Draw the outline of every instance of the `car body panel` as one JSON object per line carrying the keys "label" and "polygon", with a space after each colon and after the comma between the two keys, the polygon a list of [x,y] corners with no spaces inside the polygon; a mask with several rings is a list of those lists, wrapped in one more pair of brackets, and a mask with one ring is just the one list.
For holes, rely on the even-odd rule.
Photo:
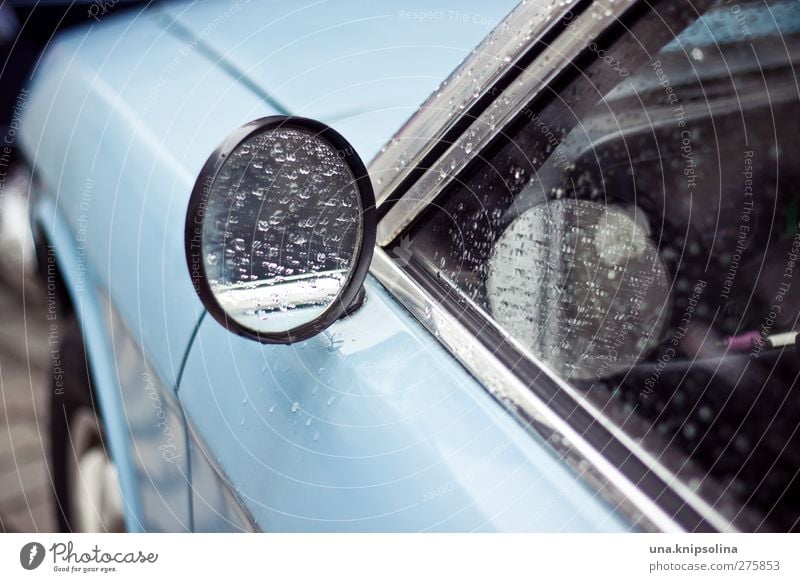
{"label": "car body panel", "polygon": [[[367,280],[367,302],[356,314],[311,340],[292,346],[265,346],[231,334],[205,314],[185,267],[183,223],[192,185],[207,157],[231,130],[250,120],[283,111],[314,116],[333,125],[370,158],[508,7],[475,8],[476,22],[463,22],[443,8],[440,16],[399,18],[392,9],[368,8],[390,17],[368,19],[362,5],[311,4],[308,9],[319,29],[330,20],[329,31],[288,53],[280,50],[296,32],[282,24],[272,39],[243,10],[266,11],[265,3],[241,3],[242,9],[219,21],[231,2],[206,2],[185,11],[179,6],[105,17],[102,22],[58,36],[38,66],[23,118],[21,144],[38,180],[34,222],[52,244],[82,324],[112,456],[118,468],[130,530],[234,529],[299,530],[625,530],[629,525],[557,459],[552,449],[517,423],[376,280]],[[275,53],[269,61],[247,60],[269,50]],[[435,15],[438,8],[419,4],[418,8]],[[173,459],[161,447],[175,444]],[[397,49],[375,50],[391,41]],[[125,332],[132,341],[113,340]]]}
{"label": "car body panel", "polygon": [[[108,335],[107,317],[101,311],[101,301],[98,290],[93,287],[85,288],[85,281],[79,277],[82,268],[79,248],[73,232],[55,206],[53,196],[39,189],[36,193],[38,199],[32,210],[32,220],[42,231],[53,251],[51,256],[62,275],[65,286],[72,297],[76,313],[81,323],[87,354],[91,354],[88,361],[98,399],[98,407],[101,415],[107,420],[104,425],[106,444],[117,467],[118,477],[125,501],[124,506],[126,525],[130,531],[141,531],[142,502],[133,465],[128,428],[124,422],[125,410],[113,365],[114,355]],[[58,322],[50,319],[50,334],[58,333]],[[84,271],[84,277],[92,278],[92,274]]]}
{"label": "car body panel", "polygon": [[[189,466],[183,413],[172,388],[164,385],[150,368],[138,345],[102,289],[85,283],[96,279],[91,266],[82,263],[82,255],[73,233],[54,204],[54,198],[41,190],[40,184],[33,218],[54,250],[48,253],[46,267],[48,305],[54,298],[52,284],[52,267],[56,266],[63,277],[82,327],[89,365],[98,400],[98,408],[104,421],[104,438],[115,464],[120,485],[124,495],[124,514],[128,531],[185,531],[192,527]],[[51,306],[48,311],[51,350],[55,361],[60,357],[56,343],[61,332],[59,313]]]}
{"label": "car body panel", "polygon": [[[127,527],[133,530],[178,530],[191,529],[190,496],[184,422],[174,394],[181,365],[203,309],[189,279],[184,257],[183,226],[187,202],[195,177],[208,154],[225,138],[230,128],[275,111],[204,58],[148,18],[115,17],[88,31],[79,30],[60,36],[39,65],[23,117],[21,145],[35,173],[39,200],[34,219],[54,247],[71,296],[80,315],[111,451],[120,474],[120,482],[128,504]],[[127,351],[115,347],[109,325],[121,325],[135,341],[141,370],[132,372],[123,364],[131,359]],[[176,446],[177,463],[158,452],[158,446]],[[162,423],[161,413],[168,415],[169,436],[153,428]],[[148,370],[158,391],[150,391],[144,372]],[[226,90],[214,103],[207,97],[219,93],[220,86]]]}
{"label": "car body panel", "polygon": [[146,18],[131,22],[122,18],[110,18],[104,25],[62,36],[40,64],[23,120],[22,145],[38,177],[57,198],[57,206],[82,246],[84,266],[91,266],[97,280],[85,281],[106,290],[131,332],[144,347],[148,360],[167,386],[174,387],[185,351],[203,308],[193,288],[184,262],[183,227],[187,203],[195,178],[210,152],[225,138],[229,130],[255,117],[276,113],[244,88],[230,81],[227,75]]}
{"label": "car body panel", "polygon": [[413,0],[401,3],[316,1],[312,2],[223,0],[225,1],[164,4],[158,9],[232,66],[289,113],[318,119],[332,125],[350,141],[365,161],[370,160],[447,76],[516,4],[516,0],[505,0],[489,3],[476,0]]}
{"label": "car body panel", "polygon": [[252,519],[235,494],[235,486],[230,483],[203,443],[200,435],[193,432],[193,427],[189,425],[190,436],[188,445],[191,469],[192,522],[194,531],[205,532],[247,532],[258,531]]}
{"label": "car body panel", "polygon": [[379,283],[368,278],[366,303],[355,313],[310,340],[289,346],[264,345],[233,335],[210,317],[204,317],[187,362],[178,393],[188,419],[205,441],[210,452],[259,528],[269,531],[625,531],[629,526],[570,469],[556,458],[543,441],[520,426]]}

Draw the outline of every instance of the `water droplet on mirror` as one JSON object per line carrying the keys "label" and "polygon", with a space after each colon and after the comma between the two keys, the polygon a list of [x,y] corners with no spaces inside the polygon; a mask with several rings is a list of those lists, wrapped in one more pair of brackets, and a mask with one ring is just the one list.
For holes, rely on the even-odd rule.
{"label": "water droplet on mirror", "polygon": [[284,215],[283,211],[277,209],[269,219],[269,224],[275,226],[279,225]]}

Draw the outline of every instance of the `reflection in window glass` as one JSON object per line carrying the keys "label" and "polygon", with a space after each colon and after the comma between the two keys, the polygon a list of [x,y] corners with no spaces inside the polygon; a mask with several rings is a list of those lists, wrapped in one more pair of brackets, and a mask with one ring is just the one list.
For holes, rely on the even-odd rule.
{"label": "reflection in window glass", "polygon": [[645,12],[628,34],[606,48],[602,61],[588,55],[544,98],[533,104],[412,228],[408,236],[415,264],[458,290],[515,337],[538,360],[575,385],[626,429],[679,450],[697,470],[689,483],[715,506],[734,498],[739,509],[725,511],[729,518],[755,515],[754,527],[785,529],[800,528],[800,390],[795,386],[800,367],[795,341],[800,311],[800,84],[794,65],[800,53],[800,5],[795,0],[711,2],[700,15],[680,2],[661,3],[658,15]]}

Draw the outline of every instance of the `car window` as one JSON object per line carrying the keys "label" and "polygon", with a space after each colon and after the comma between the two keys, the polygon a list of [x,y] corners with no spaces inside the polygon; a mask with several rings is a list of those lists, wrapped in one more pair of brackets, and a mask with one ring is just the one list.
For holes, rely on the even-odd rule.
{"label": "car window", "polygon": [[695,488],[712,484],[714,500],[729,495],[779,529],[797,528],[800,515],[800,438],[798,428],[800,358],[795,343],[800,307],[800,89],[794,64],[800,53],[800,4],[794,0],[711,2],[701,13],[676,1],[658,15],[647,12],[640,22],[610,44],[587,44],[587,55],[521,114],[396,242],[422,272],[455,290],[514,337],[537,360],[609,410],[614,409],[644,425],[703,469]]}

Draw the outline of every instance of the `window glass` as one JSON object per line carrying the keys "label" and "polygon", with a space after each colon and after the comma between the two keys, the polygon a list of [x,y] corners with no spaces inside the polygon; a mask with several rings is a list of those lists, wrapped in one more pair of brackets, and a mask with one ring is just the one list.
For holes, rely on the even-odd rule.
{"label": "window glass", "polygon": [[[612,42],[588,45],[586,55],[529,108],[415,223],[400,243],[417,268],[458,291],[520,342],[538,361],[575,385],[621,423],[644,427],[703,470],[691,486],[710,490],[713,500],[729,496],[758,516],[765,528],[796,529],[800,520],[800,387],[796,386],[800,365],[796,339],[800,304],[800,83],[794,64],[800,52],[800,3],[794,0],[708,2],[698,13],[698,3],[666,2],[642,14]],[[580,34],[569,25],[565,34]]]}

